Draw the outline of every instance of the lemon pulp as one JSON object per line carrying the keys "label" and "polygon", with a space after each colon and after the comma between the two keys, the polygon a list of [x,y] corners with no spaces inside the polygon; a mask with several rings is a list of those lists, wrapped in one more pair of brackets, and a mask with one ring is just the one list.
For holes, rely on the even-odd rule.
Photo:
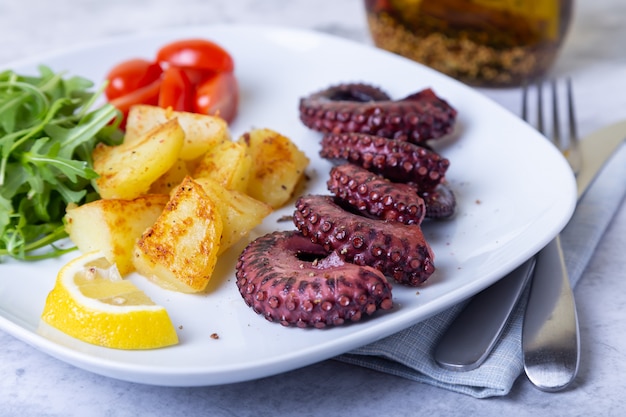
{"label": "lemon pulp", "polygon": [[115,265],[108,262],[101,252],[91,252],[72,260],[59,271],[54,287],[48,295],[41,318],[44,322],[77,339],[100,346],[122,349],[151,349],[177,344],[178,338],[175,329],[165,308],[156,304],[143,292],[132,283],[122,279]]}

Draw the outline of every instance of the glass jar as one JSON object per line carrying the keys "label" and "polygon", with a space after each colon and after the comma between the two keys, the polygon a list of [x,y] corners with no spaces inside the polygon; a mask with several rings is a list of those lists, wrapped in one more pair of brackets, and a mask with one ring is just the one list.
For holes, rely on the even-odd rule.
{"label": "glass jar", "polygon": [[420,62],[470,85],[485,87],[512,87],[543,76],[555,60],[571,20],[573,0],[364,0],[370,32],[376,46]]}

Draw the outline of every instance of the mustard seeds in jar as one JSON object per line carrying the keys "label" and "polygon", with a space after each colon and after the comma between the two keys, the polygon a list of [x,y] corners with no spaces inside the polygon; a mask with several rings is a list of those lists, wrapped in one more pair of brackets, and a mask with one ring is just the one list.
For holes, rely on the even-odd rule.
{"label": "mustard seeds in jar", "polygon": [[364,0],[371,34],[375,45],[429,66],[470,85],[485,87],[512,87],[542,76],[554,62],[569,25],[573,0]]}

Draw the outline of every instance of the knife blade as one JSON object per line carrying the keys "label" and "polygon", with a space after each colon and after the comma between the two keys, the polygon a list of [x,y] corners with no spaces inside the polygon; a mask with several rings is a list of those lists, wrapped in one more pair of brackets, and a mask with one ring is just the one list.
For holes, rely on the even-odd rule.
{"label": "knife blade", "polygon": [[[447,369],[462,371],[468,371],[479,367],[488,356],[499,338],[509,318],[525,287],[529,276],[519,272],[519,268],[502,278],[508,285],[497,283],[476,294],[442,336],[434,351],[434,359],[441,366]],[[583,168],[577,177],[578,199],[582,196],[595,177],[626,136],[626,120],[598,130],[580,141],[581,153],[584,159]],[[487,308],[490,314],[484,314]]]}

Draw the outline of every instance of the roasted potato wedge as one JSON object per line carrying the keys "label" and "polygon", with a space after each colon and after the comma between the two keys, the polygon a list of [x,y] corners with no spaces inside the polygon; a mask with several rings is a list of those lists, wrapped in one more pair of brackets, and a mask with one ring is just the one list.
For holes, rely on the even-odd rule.
{"label": "roasted potato wedge", "polygon": [[164,288],[187,293],[199,292],[205,289],[212,275],[217,259],[223,227],[219,211],[212,199],[208,197],[203,187],[187,176],[174,191],[163,212],[152,226],[146,230],[136,244],[134,249],[133,262],[138,272]]}
{"label": "roasted potato wedge", "polygon": [[171,168],[154,182],[150,185],[149,193],[160,194],[168,194],[182,182],[184,178],[190,174],[186,161],[178,159]]}
{"label": "roasted potato wedge", "polygon": [[234,190],[228,190],[216,181],[210,178],[198,178],[195,181],[202,186],[209,197],[214,200],[222,219],[223,228],[218,255],[221,254],[248,234],[252,229],[261,224],[265,217],[272,212],[272,208],[267,204],[253,198],[244,193]]}
{"label": "roasted potato wedge", "polygon": [[178,157],[184,160],[192,160],[200,157],[210,149],[225,140],[230,140],[230,134],[227,123],[221,117],[185,112],[180,112],[149,105],[136,105],[131,108],[127,119],[125,141],[131,143],[141,137],[144,133],[165,122],[172,119],[177,119],[185,134],[185,141]]}
{"label": "roasted potato wedge", "polygon": [[156,127],[130,143],[125,142],[118,146],[110,146],[99,144],[94,153],[94,170],[101,176],[95,180],[101,197],[107,199],[115,198],[126,199],[132,199],[147,193],[152,183],[168,171],[176,163],[185,138],[185,134],[175,118]]}
{"label": "roasted potato wedge", "polygon": [[210,149],[202,158],[196,166],[193,172],[193,177],[198,178],[207,177],[212,179],[223,185],[227,189],[245,192],[247,188],[248,180],[252,163],[252,159],[248,152],[246,145],[238,142],[227,140]]}
{"label": "roasted potato wedge", "polygon": [[84,253],[98,250],[102,251],[109,262],[116,264],[121,275],[125,275],[133,271],[132,253],[135,244],[145,230],[149,228],[158,218],[169,200],[169,195],[149,194],[131,200],[115,199],[106,199],[98,200],[79,206],[68,207],[64,220],[66,230],[72,242]]}
{"label": "roasted potato wedge", "polygon": [[239,142],[247,145],[252,161],[252,165],[248,182],[246,193],[258,200],[265,202],[275,209],[283,206],[289,201],[298,183],[304,175],[305,170],[310,162],[308,158],[289,138],[269,129],[255,129],[239,137]]}

